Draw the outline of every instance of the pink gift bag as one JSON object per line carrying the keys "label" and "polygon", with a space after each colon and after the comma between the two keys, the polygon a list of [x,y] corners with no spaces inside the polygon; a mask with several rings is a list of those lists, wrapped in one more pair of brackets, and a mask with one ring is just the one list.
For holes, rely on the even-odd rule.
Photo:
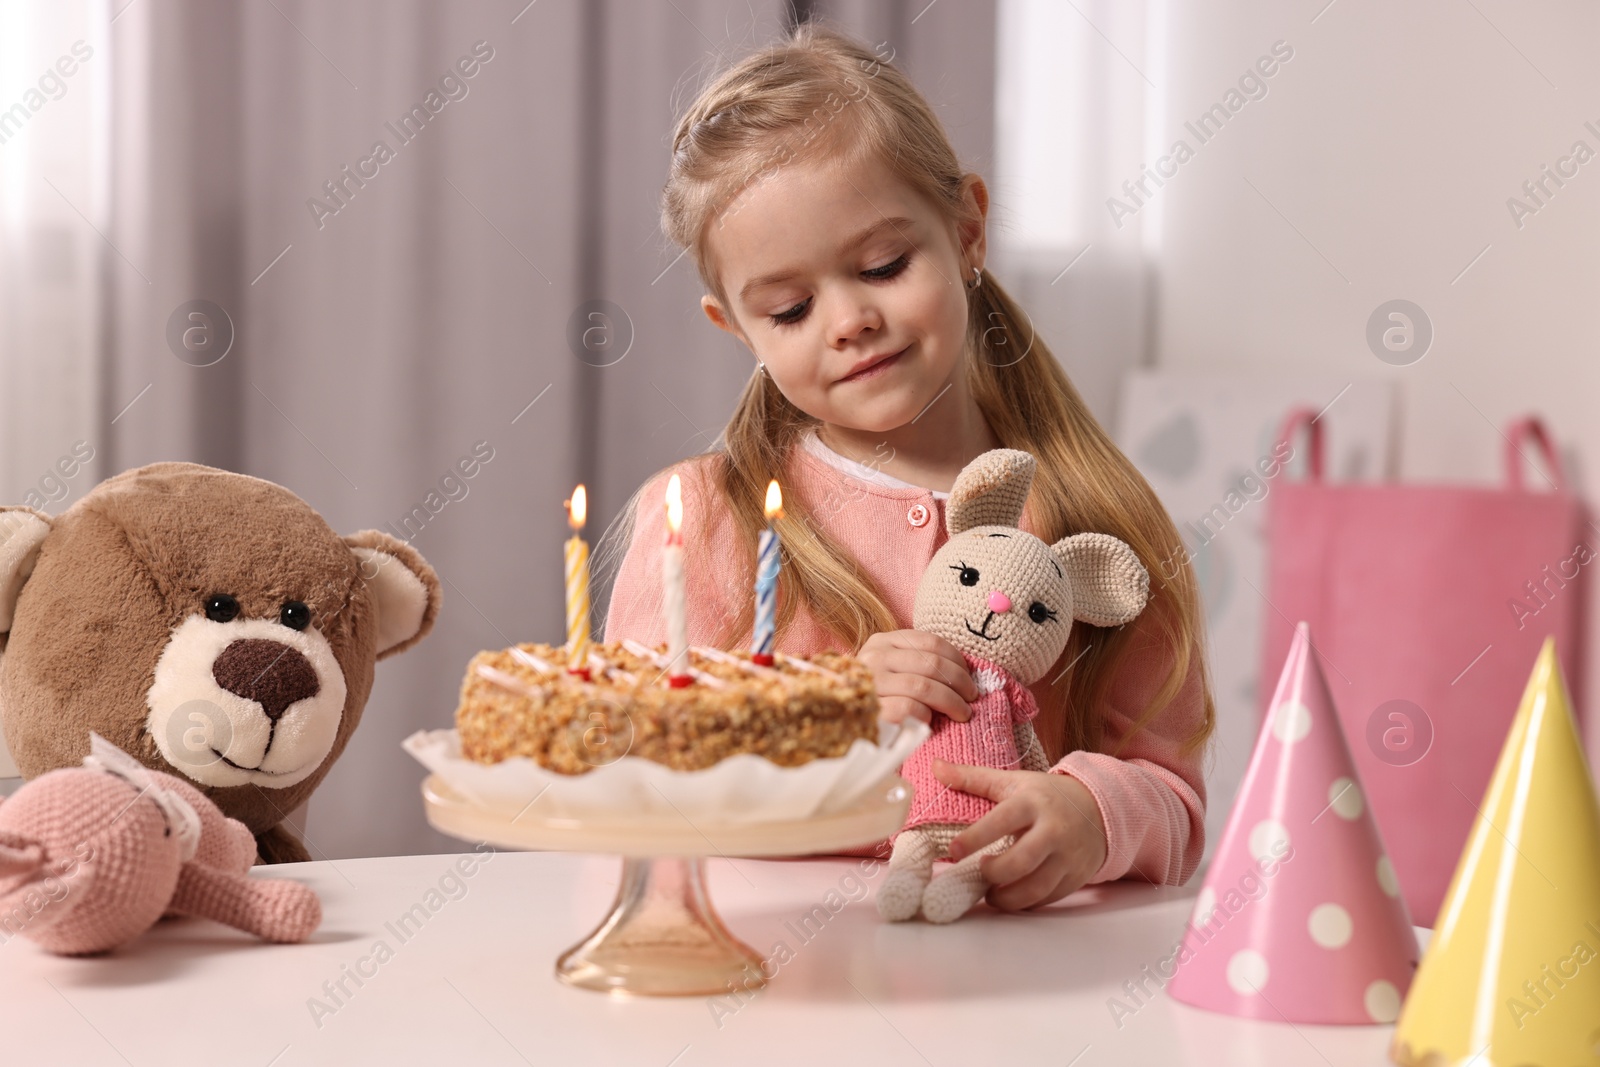
{"label": "pink gift bag", "polygon": [[[1505,488],[1323,483],[1321,429],[1311,409],[1289,414],[1279,440],[1309,432],[1308,479],[1282,481],[1268,501],[1267,613],[1261,677],[1269,679],[1286,658],[1296,623],[1307,622],[1413,921],[1431,927],[1473,822],[1543,639],[1553,635],[1577,708],[1582,706],[1581,594],[1598,551],[1579,501],[1569,491],[1543,425],[1529,417],[1506,428]],[[1555,489],[1523,485],[1524,447],[1531,441],[1541,453]],[[1264,716],[1270,691],[1261,686],[1260,711]]]}

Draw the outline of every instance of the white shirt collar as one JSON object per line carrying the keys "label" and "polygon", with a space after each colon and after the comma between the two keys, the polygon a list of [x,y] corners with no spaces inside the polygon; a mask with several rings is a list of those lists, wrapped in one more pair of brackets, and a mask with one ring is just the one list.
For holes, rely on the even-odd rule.
{"label": "white shirt collar", "polygon": [[921,487],[887,474],[878,468],[864,464],[835,452],[822,442],[813,427],[802,435],[800,443],[808,452],[837,469],[862,481],[886,487],[920,489],[930,493],[935,500],[947,500],[950,494]]}

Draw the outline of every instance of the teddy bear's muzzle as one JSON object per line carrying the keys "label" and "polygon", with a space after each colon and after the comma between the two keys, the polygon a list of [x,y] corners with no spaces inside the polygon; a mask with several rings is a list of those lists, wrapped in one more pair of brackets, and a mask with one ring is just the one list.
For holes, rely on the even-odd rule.
{"label": "teddy bear's muzzle", "polygon": [[228,645],[213,663],[212,674],[217,684],[227,691],[260,704],[269,719],[277,721],[292,704],[316,695],[321,689],[315,670],[305,656],[294,648],[276,641],[252,638],[237,640]]}
{"label": "teddy bear's muzzle", "polygon": [[272,619],[237,619],[221,622],[193,614],[176,627],[157,664],[152,686],[146,694],[149,711],[146,727],[162,756],[177,772],[202,785],[223,787],[252,784],[268,788],[288,788],[315,772],[336,743],[348,693],[340,666],[326,638],[314,627],[299,632]]}

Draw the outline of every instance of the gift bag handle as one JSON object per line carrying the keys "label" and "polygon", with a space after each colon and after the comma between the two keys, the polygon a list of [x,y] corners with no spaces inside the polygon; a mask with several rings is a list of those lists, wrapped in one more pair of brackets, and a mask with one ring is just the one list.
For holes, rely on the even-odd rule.
{"label": "gift bag handle", "polygon": [[[1505,432],[1504,462],[1507,484],[1516,491],[1524,488],[1523,469],[1525,464],[1524,441],[1530,437],[1541,455],[1558,492],[1566,492],[1564,470],[1543,423],[1537,416],[1526,416],[1510,423]],[[1308,482],[1321,483],[1323,476],[1323,437],[1319,414],[1308,406],[1294,409],[1287,415],[1277,436],[1278,445],[1291,443],[1302,426],[1308,433]]]}
{"label": "gift bag handle", "polygon": [[1303,425],[1308,435],[1307,482],[1321,483],[1323,475],[1323,438],[1319,412],[1307,407],[1292,409],[1285,419],[1277,437],[1277,445],[1290,444]]}
{"label": "gift bag handle", "polygon": [[1529,415],[1516,420],[1508,425],[1504,435],[1505,439],[1504,458],[1507,484],[1514,490],[1522,490],[1524,486],[1523,471],[1526,457],[1522,449],[1522,442],[1530,436],[1538,448],[1558,492],[1566,492],[1564,471],[1544,425],[1538,417]]}

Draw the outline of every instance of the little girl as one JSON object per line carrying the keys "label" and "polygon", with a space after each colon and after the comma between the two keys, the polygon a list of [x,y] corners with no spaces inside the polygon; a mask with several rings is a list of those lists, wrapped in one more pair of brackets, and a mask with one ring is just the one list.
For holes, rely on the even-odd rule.
{"label": "little girl", "polygon": [[[1154,576],[1182,542],[1148,484],[1108,438],[1018,306],[983,268],[988,192],[980,176],[963,171],[932,109],[900,72],[848,37],[807,23],[788,40],[738,63],[702,92],[678,124],[662,203],[664,231],[693,257],[705,287],[704,314],[750,349],[757,363],[718,446],[648,479],[604,540],[602,560],[627,547],[615,580],[603,639],[664,642],[660,573],[666,478],[682,476],[690,644],[748,648],[753,627],[755,550],[769,479],[783,487],[776,650],[793,655],[854,651],[872,668],[885,719],[966,717],[978,693],[960,652],[943,639],[909,628],[915,586],[945,535],[944,502],[961,467],[985,450],[1026,449],[1039,463],[1021,526],[1048,542],[1085,530],[1109,533],[1131,545]],[[1139,619],[1116,630],[1077,624],[1062,658],[1031,690],[1041,710],[1035,725],[1051,766],[1046,773],[934,763],[942,784],[998,802],[950,845],[955,860],[1014,835],[1015,845],[981,861],[991,905],[1012,911],[1047,904],[1089,883],[1128,877],[1180,885],[1196,870],[1203,849],[1205,792],[1200,756],[1215,719],[1203,665],[1196,583],[1189,566],[1156,583]]]}

